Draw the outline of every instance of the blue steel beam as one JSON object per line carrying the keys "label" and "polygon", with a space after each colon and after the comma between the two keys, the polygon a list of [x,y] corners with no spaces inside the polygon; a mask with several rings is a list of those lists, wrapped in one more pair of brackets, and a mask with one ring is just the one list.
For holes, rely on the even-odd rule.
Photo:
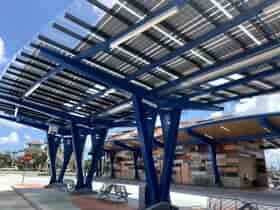
{"label": "blue steel beam", "polygon": [[72,139],[70,138],[63,138],[63,162],[61,170],[59,175],[58,182],[59,183],[63,183],[64,181],[64,177],[66,170],[71,158],[73,151]]}
{"label": "blue steel beam", "polygon": [[[261,53],[265,51],[268,51],[274,48],[276,48],[280,45],[278,41],[272,41],[261,46],[254,48],[246,50],[242,53],[236,55],[223,61],[223,62],[206,67],[200,69],[200,70],[193,73],[192,74],[181,77],[179,79],[169,82],[165,85],[163,85],[150,91],[153,95],[154,94],[161,92],[167,93],[181,88],[181,84],[195,77],[205,74],[209,72],[212,72],[218,69],[221,69],[229,65],[229,64],[236,63],[241,61],[245,58],[251,57]],[[214,102],[211,104],[220,104],[226,102],[230,100],[236,100],[247,97],[250,97],[258,94],[254,93],[253,94],[249,94],[244,96],[238,97],[238,96],[231,99],[227,99],[219,100],[218,102]],[[120,107],[128,103],[130,101],[125,101],[105,111],[105,113],[110,113],[110,111],[118,107]],[[264,63],[268,63],[275,60],[278,57],[275,57],[268,59],[263,62],[258,62],[256,65],[257,66]],[[264,92],[259,94],[260,95],[268,93],[272,93],[278,90],[279,89],[274,89],[272,90],[268,90]],[[241,68],[243,69],[238,69],[234,71],[238,73],[247,69],[246,68]],[[201,84],[200,83],[196,83],[195,82],[193,86],[197,86]],[[274,69],[273,71],[270,71],[266,74],[274,73]],[[263,73],[262,76],[265,76],[266,73]],[[251,67],[254,67],[254,65],[251,65]],[[185,98],[184,98],[180,100],[185,100]]]}
{"label": "blue steel beam", "polygon": [[[268,132],[278,134],[280,135],[280,128],[277,127],[270,122],[267,118],[263,117],[262,116],[259,120],[260,127],[261,126],[265,128],[266,128],[266,132]],[[274,145],[275,147],[279,148],[280,146],[280,144],[275,142],[270,141],[270,143]],[[269,142],[269,139],[268,140]]]}
{"label": "blue steel beam", "polygon": [[[159,87],[152,90],[151,92],[153,93],[164,92],[166,93],[180,89],[183,85],[182,84],[187,81],[192,79],[192,78],[207,74],[208,73],[213,72],[219,69],[221,69],[230,65],[231,64],[237,63],[241,61],[245,58],[249,58],[270,50],[271,50],[280,46],[280,43],[277,41],[271,41],[260,46],[253,48],[248,49],[243,52],[226,59],[223,61],[210,66],[205,67],[188,75],[179,78]],[[274,60],[273,58],[267,58],[263,63],[267,62],[268,63]],[[235,72],[242,71],[246,70],[246,68],[240,68],[235,70]],[[256,65],[260,65],[262,63],[258,61]],[[201,83],[194,83],[194,85],[198,85]],[[212,78],[207,80],[209,81],[213,79]],[[254,67],[253,64],[252,67]]]}
{"label": "blue steel beam", "polygon": [[[147,17],[140,21],[135,24],[126,31],[123,32],[111,38],[104,42],[95,45],[95,46],[81,52],[79,54],[76,59],[80,59],[92,57],[98,53],[98,52],[103,51],[107,52],[111,50],[111,44],[115,42],[123,37],[128,35],[132,33],[139,28],[153,20],[163,15],[173,9],[176,8],[178,9],[184,5],[190,2],[190,0],[173,0],[173,1],[164,7],[150,13]],[[93,0],[90,1],[100,5],[101,4],[97,1]]]}
{"label": "blue steel beam", "polygon": [[115,177],[115,170],[114,165],[116,153],[115,151],[111,151],[107,154],[109,154],[110,160],[110,166],[111,172],[110,176],[113,180]]}
{"label": "blue steel beam", "polygon": [[259,124],[263,127],[267,129],[267,131],[274,133],[279,133],[280,135],[280,128],[277,127],[270,122],[267,118],[263,117],[262,116],[259,120]]}
{"label": "blue steel beam", "polygon": [[[134,79],[139,76],[145,73],[149,72],[153,69],[160,66],[168,61],[173,59],[189,50],[196,47],[209,40],[224,33],[232,28],[237,26],[244,22],[249,20],[261,13],[263,9],[271,5],[272,4],[277,2],[277,0],[268,0],[263,2],[252,8],[248,9],[240,14],[239,16],[221,25],[216,29],[209,32],[199,37],[194,40],[187,43],[183,46],[179,48],[167,55],[153,63],[149,65],[129,76],[127,79]],[[110,50],[110,46],[115,40],[119,38],[118,36],[110,39],[84,51],[79,54],[81,55],[77,58],[86,58],[91,57],[101,51],[106,51]],[[137,24],[136,24],[127,31],[119,36],[123,36],[134,30],[138,27],[146,23],[146,19],[144,19]],[[174,5],[179,3],[182,4],[188,3],[183,1],[173,1]],[[172,4],[173,3],[169,4],[173,7]],[[158,12],[162,12],[159,9]],[[158,15],[160,14],[155,14]]]}
{"label": "blue steel beam", "polygon": [[155,147],[157,147],[164,148],[164,143],[161,142],[155,139],[154,139],[153,143]]}
{"label": "blue steel beam", "polygon": [[263,9],[279,1],[277,0],[268,0],[261,3],[256,6],[249,9],[243,12],[237,17],[236,17],[231,20],[226,22],[219,26],[215,29],[187,43],[183,46],[177,49],[149,65],[129,76],[128,79],[137,77],[141,75],[151,71],[152,69],[156,68],[169,61],[184,53],[189,50],[198,46],[210,40],[215,37],[216,37],[237,26],[244,22],[249,20],[253,18],[257,15],[262,12]]}
{"label": "blue steel beam", "polygon": [[[254,80],[257,80],[265,78],[273,75],[279,73],[280,68],[279,67],[275,67],[271,69],[263,72],[262,72],[252,75],[246,76],[245,78],[232,81],[225,84],[213,87],[203,90],[197,91],[194,93],[187,96],[189,98],[198,96],[204,94],[211,93],[216,91],[223,90],[230,88],[237,85],[245,84]],[[234,73],[243,73],[241,72],[246,71],[250,68],[251,68],[262,65],[265,63],[268,63],[274,61],[279,60],[280,57],[278,56],[276,57],[272,57],[274,58],[261,62],[260,62],[249,67],[243,68],[245,69],[240,69]],[[204,83],[208,82],[206,81],[202,82]],[[225,75],[225,77],[227,76],[229,75]],[[234,74],[233,73],[229,73],[232,74]],[[198,85],[200,84],[195,84]]]}
{"label": "blue steel beam", "polygon": [[280,112],[272,112],[274,113],[257,114],[244,116],[236,117],[232,117],[223,119],[208,121],[203,122],[192,125],[187,127],[181,128],[181,130],[194,128],[211,125],[216,124],[226,123],[239,121],[242,120],[248,120],[255,119],[257,120],[261,118],[275,117],[280,116]]}
{"label": "blue steel beam", "polygon": [[269,134],[265,134],[249,135],[244,135],[237,137],[231,137],[215,139],[216,142],[219,143],[233,142],[246,141],[254,141],[264,139],[262,138],[268,139],[279,138],[280,136],[280,134],[276,133],[271,133]]}
{"label": "blue steel beam", "polygon": [[138,151],[138,148],[129,146],[126,144],[116,141],[114,141],[113,144],[118,146],[126,150],[128,150],[134,152]]}
{"label": "blue steel beam", "polygon": [[218,168],[217,161],[217,157],[216,144],[208,144],[209,156],[210,156],[209,160],[210,158],[212,165],[212,169],[214,177],[215,184],[218,186],[221,186],[222,185],[221,180],[220,174]]}
{"label": "blue steel beam", "polygon": [[[140,137],[131,137],[133,138],[128,138],[114,139],[114,142],[124,142],[135,141],[139,141]],[[159,147],[163,148],[164,146],[165,145],[161,142],[155,139],[153,141],[153,146],[155,147]]]}
{"label": "blue steel beam", "polygon": [[109,128],[118,127],[133,127],[137,124],[127,121],[121,122],[117,122],[102,120],[91,120],[87,118],[77,117],[79,116],[74,116],[65,112],[52,109],[45,106],[41,104],[35,103],[27,100],[23,101],[11,96],[1,94],[0,97],[0,101],[6,103],[14,105],[18,107],[24,108],[30,110],[43,114],[56,119],[60,119],[72,121],[76,121],[86,126],[91,125],[91,124],[96,127],[105,127]]}
{"label": "blue steel beam", "polygon": [[125,90],[126,92],[134,94],[143,97],[146,93],[147,95],[147,90],[138,86],[132,84],[127,80],[124,78],[118,78],[111,75],[96,67],[93,68],[80,62],[80,61],[61,54],[45,47],[41,46],[40,45],[40,50],[39,55],[57,63],[62,66],[79,74],[81,74],[93,80],[106,85],[113,88]]}
{"label": "blue steel beam", "polygon": [[46,115],[50,117],[62,119],[70,120],[72,121],[73,120],[77,121],[82,124],[88,125],[90,121],[88,119],[80,117],[70,115],[70,114],[60,111],[48,108],[47,107],[34,102],[24,101],[20,100],[15,97],[10,96],[1,94],[0,97],[0,101],[6,103],[10,104],[30,110]]}
{"label": "blue steel beam", "polygon": [[49,78],[54,76],[63,70],[63,68],[59,67],[60,68],[56,68],[51,70],[47,73],[40,79],[33,84],[27,91],[23,94],[22,99],[25,99],[26,98],[34,92],[42,83],[46,82]]}
{"label": "blue steel beam", "polygon": [[211,144],[216,142],[216,139],[214,140],[200,134],[194,131],[193,131],[191,127],[187,127],[183,129],[187,135],[191,136],[193,138],[198,141],[204,142],[208,144]]}
{"label": "blue steel beam", "polygon": [[133,154],[133,158],[134,168],[134,178],[137,180],[139,180],[139,176],[138,165],[139,151],[135,152],[134,150]]}
{"label": "blue steel beam", "polygon": [[146,204],[147,206],[155,204],[159,202],[159,188],[155,166],[152,152],[154,135],[155,123],[157,112],[151,112],[149,116],[145,116],[146,111],[143,105],[142,99],[134,95],[133,99],[133,103],[135,111],[138,134],[140,138],[141,146],[141,151],[144,163],[144,169],[147,183],[146,188]]}
{"label": "blue steel beam", "polygon": [[279,91],[280,89],[280,87],[275,87],[270,89],[269,89],[257,92],[258,93],[253,92],[255,93],[243,94],[241,94],[237,96],[232,97],[225,99],[218,100],[216,101],[210,102],[210,104],[221,104],[226,102],[235,101],[247,98],[255,97],[257,96],[271,94]]}
{"label": "blue steel beam", "polygon": [[135,85],[131,83],[125,78],[118,78],[96,67],[93,68],[89,66],[84,64],[79,61],[64,55],[42,46],[39,46],[40,51],[39,55],[47,58],[47,59],[55,62],[67,69],[75,72],[100,83],[116,89],[121,89],[138,97],[144,98],[150,101],[154,102],[163,108],[169,107],[172,108],[185,109],[187,108],[200,109],[204,110],[207,109],[215,111],[219,111],[223,108],[212,105],[211,106],[207,105],[207,104],[189,101],[187,99],[167,98],[164,99],[155,94],[151,95],[149,91],[142,87]]}
{"label": "blue steel beam", "polygon": [[161,176],[160,181],[159,189],[160,195],[160,201],[170,202],[170,187],[172,175],[172,171],[173,163],[175,158],[175,154],[177,142],[179,123],[180,122],[181,110],[177,109],[172,109],[174,110],[166,110],[160,111],[160,117],[164,142],[164,148],[163,167]]}
{"label": "blue steel beam", "polygon": [[76,177],[77,181],[76,183],[75,190],[78,191],[84,188],[85,186],[84,182],[83,165],[83,153],[86,137],[85,135],[81,134],[81,129],[77,126],[75,122],[72,122],[72,141],[73,149],[75,157],[76,173]]}
{"label": "blue steel beam", "polygon": [[94,119],[90,121],[92,122],[91,123],[92,127],[97,128],[106,128],[123,127],[135,127],[136,125],[137,124],[131,121],[123,121],[115,122],[111,120],[112,121],[104,120],[98,120]]}
{"label": "blue steel beam", "polygon": [[17,119],[13,117],[0,114],[0,118],[3,119],[14,122],[16,122],[23,125],[30,126],[34,128],[35,128],[46,131],[48,129],[48,125],[47,123],[36,120],[26,117],[18,116],[18,119]]}
{"label": "blue steel beam", "polygon": [[214,179],[216,185],[221,186],[222,183],[221,182],[220,174],[218,170],[216,154],[216,145],[217,139],[212,139],[203,135],[200,134],[194,131],[190,128],[183,129],[186,133],[188,135],[195,139],[197,140],[195,141],[205,142],[208,146],[209,155],[211,160],[212,165],[212,169],[214,177],[215,181]]}
{"label": "blue steel beam", "polygon": [[87,175],[86,180],[85,187],[91,190],[92,190],[92,185],[93,177],[95,173],[97,170],[98,161],[100,161],[103,154],[104,144],[108,131],[107,129],[94,129],[91,135],[92,146],[91,151],[92,158],[90,167]]}
{"label": "blue steel beam", "polygon": [[48,152],[49,157],[50,161],[50,163],[51,175],[49,184],[53,184],[57,182],[56,171],[56,157],[58,148],[60,144],[60,138],[55,136],[54,134],[47,134]]}

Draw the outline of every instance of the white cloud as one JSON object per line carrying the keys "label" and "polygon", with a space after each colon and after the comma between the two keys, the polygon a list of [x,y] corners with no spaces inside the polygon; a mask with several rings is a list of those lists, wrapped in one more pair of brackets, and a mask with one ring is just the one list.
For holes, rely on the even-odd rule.
{"label": "white cloud", "polygon": [[26,134],[24,135],[24,139],[28,141],[31,140],[31,136]]}
{"label": "white cloud", "polygon": [[119,1],[117,0],[102,0],[102,3],[108,7],[111,8]]}
{"label": "white cloud", "polygon": [[274,94],[270,95],[260,96],[244,100],[243,100],[235,106],[234,110],[234,114],[256,114],[272,112],[278,112],[280,111],[280,107],[279,103],[280,99],[280,94],[278,93],[279,94]]}
{"label": "white cloud", "polygon": [[7,62],[7,59],[5,55],[5,45],[3,40],[0,36],[0,64],[3,64]]}
{"label": "white cloud", "polygon": [[[93,11],[96,17],[95,22],[96,24],[106,13],[98,8],[99,7],[93,6],[92,5]],[[106,7],[111,8],[119,1],[117,0],[102,0],[102,2],[101,3],[106,6]]]}
{"label": "white cloud", "polygon": [[0,137],[0,145],[9,144],[17,144],[19,141],[19,137],[17,132],[14,131],[12,132],[7,136],[3,137]]}
{"label": "white cloud", "polygon": [[210,118],[213,118],[220,117],[224,114],[223,113],[222,111],[216,111],[218,112],[214,112],[210,114]]}
{"label": "white cloud", "polygon": [[86,139],[85,147],[86,151],[92,150],[91,149],[92,144],[91,140],[91,136],[89,134]]}
{"label": "white cloud", "polygon": [[0,125],[1,127],[5,127],[17,130],[21,128],[25,128],[26,126],[15,122],[3,119],[0,118]]}

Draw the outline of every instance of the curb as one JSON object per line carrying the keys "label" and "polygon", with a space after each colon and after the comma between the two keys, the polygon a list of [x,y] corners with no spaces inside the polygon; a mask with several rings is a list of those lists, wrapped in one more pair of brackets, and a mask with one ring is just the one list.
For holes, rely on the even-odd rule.
{"label": "curb", "polygon": [[44,210],[44,209],[40,207],[37,203],[32,201],[33,200],[28,199],[27,196],[23,195],[25,194],[19,191],[21,190],[19,190],[13,186],[11,186],[15,193],[19,196],[23,198],[30,206],[36,210]]}

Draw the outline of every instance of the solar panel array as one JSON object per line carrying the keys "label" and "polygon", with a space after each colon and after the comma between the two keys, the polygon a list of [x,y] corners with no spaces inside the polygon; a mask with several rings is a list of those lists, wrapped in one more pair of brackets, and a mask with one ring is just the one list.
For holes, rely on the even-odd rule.
{"label": "solar panel array", "polygon": [[[83,59],[83,64],[92,67],[93,73],[96,67],[116,78],[127,78],[131,83],[163,98],[181,99],[213,105],[248,97],[279,91],[280,81],[279,65],[280,7],[279,1],[243,0],[195,0],[187,2],[174,14],[144,31],[112,48],[101,49],[93,56]],[[168,0],[128,0],[110,1],[112,5],[102,1],[90,0],[75,2],[80,5],[79,12],[66,11],[63,17],[51,24],[51,33],[42,33],[19,53],[7,68],[0,81],[0,96],[8,96],[20,101],[25,101],[82,118],[92,117],[99,118],[105,117],[115,122],[134,121],[133,110],[131,106],[131,94],[123,90],[114,88],[63,67],[57,72],[58,64],[41,55],[38,49],[43,46],[72,58],[93,47],[98,47],[100,43],[104,42],[128,30],[136,24],[148,17],[153,12],[158,11],[174,1]],[[40,113],[26,107],[22,107],[18,110],[22,115],[44,120],[53,120],[54,116],[44,113]],[[262,11],[253,17],[239,24],[228,26],[231,22],[236,23],[239,19],[248,15],[261,4],[265,5]],[[1,99],[0,109],[9,114],[13,114],[16,107]],[[149,71],[146,69],[156,63],[160,63]],[[64,123],[62,117],[59,122]]]}

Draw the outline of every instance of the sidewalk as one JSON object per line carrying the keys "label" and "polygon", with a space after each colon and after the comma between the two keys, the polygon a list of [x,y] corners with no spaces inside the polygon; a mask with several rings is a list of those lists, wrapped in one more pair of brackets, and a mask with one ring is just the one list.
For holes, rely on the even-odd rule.
{"label": "sidewalk", "polygon": [[29,204],[29,203],[25,201],[22,197],[18,196],[14,191],[1,191],[0,194],[0,209],[3,210],[34,210]]}

